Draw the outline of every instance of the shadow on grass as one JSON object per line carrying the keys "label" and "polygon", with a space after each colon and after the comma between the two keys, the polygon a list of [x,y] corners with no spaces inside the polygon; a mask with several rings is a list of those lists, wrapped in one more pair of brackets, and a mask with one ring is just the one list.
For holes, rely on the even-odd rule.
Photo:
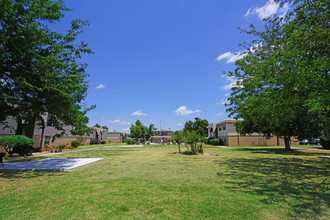
{"label": "shadow on grass", "polygon": [[36,178],[44,176],[61,176],[65,174],[61,172],[47,171],[6,171],[2,170],[1,172],[0,170],[0,179],[4,179],[12,181],[16,181],[18,179],[29,179]]}
{"label": "shadow on grass", "polygon": [[290,155],[294,155],[313,156],[323,156],[328,153],[330,153],[330,151],[316,151],[305,149],[307,150],[297,150],[285,151],[285,149],[277,148],[269,148],[265,147],[261,148],[245,147],[241,148],[232,148],[233,151],[241,151],[253,153],[264,154],[273,154]]}
{"label": "shadow on grass", "polygon": [[328,178],[329,174],[329,161],[325,159],[280,158],[276,159],[272,158],[255,158],[251,159],[245,158],[239,158],[220,162],[217,162],[221,167],[226,166],[225,172],[218,172],[217,176],[225,181],[227,186],[230,190],[243,192],[263,197],[262,202],[267,204],[278,203],[284,203],[279,206],[287,207],[288,217],[293,218],[305,218],[303,219],[317,218],[325,214],[326,209],[329,208],[330,201],[329,184]]}

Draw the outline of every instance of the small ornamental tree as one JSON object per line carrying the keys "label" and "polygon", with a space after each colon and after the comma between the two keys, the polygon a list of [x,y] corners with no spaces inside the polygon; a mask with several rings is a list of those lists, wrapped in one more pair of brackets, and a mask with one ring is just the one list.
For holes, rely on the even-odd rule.
{"label": "small ornamental tree", "polygon": [[192,154],[196,155],[199,151],[197,147],[197,142],[198,144],[201,138],[197,131],[191,130],[193,131],[186,131],[184,134],[184,139],[183,137],[184,142],[190,146],[190,148],[191,154]]}
{"label": "small ornamental tree", "polygon": [[175,131],[172,135],[172,139],[178,146],[178,152],[181,153],[181,145],[183,141],[184,137],[184,134],[182,130],[178,130],[180,131]]}
{"label": "small ornamental tree", "polygon": [[3,146],[5,150],[9,153],[9,154],[11,157],[14,151],[15,151],[21,154],[22,153],[28,153],[32,147],[35,142],[36,141],[32,139],[22,135],[13,135],[11,136],[7,136],[0,138],[0,146]]}

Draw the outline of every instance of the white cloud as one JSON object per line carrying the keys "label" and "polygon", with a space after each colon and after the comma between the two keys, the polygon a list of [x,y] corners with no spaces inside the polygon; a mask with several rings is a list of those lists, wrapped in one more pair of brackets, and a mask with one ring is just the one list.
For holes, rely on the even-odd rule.
{"label": "white cloud", "polygon": [[224,113],[217,113],[216,116],[220,116],[224,115]]}
{"label": "white cloud", "polygon": [[247,12],[246,12],[244,16],[246,17],[250,15],[251,11],[252,8],[249,8]]}
{"label": "white cloud", "polygon": [[216,104],[218,105],[222,105],[229,104],[229,103],[228,99],[222,99]]}
{"label": "white cloud", "polygon": [[184,125],[181,123],[176,124],[179,126],[180,126]]}
{"label": "white cloud", "polygon": [[101,84],[100,84],[95,88],[100,89],[104,89],[105,87],[105,85]]}
{"label": "white cloud", "polygon": [[227,97],[231,95],[228,93],[224,95],[226,96],[224,97]]}
{"label": "white cloud", "polygon": [[246,17],[253,14],[257,14],[257,16],[261,19],[265,19],[275,14],[277,14],[281,17],[284,17],[289,9],[290,9],[290,7],[288,3],[286,3],[281,7],[280,8],[280,4],[275,2],[274,0],[268,0],[268,1],[265,5],[261,7],[257,7],[253,9],[251,8],[246,12],[244,16]]}
{"label": "white cloud", "polygon": [[130,115],[137,116],[147,116],[147,114],[143,113],[142,110],[139,110],[134,112]]}
{"label": "white cloud", "polygon": [[229,52],[224,53],[217,57],[216,60],[219,61],[220,61],[224,59],[228,60],[225,62],[227,63],[233,63],[238,60],[244,58],[246,56],[244,52],[242,51],[238,51],[240,52],[233,53],[229,51]]}
{"label": "white cloud", "polygon": [[184,106],[179,107],[176,111],[175,110],[176,115],[185,116],[183,115],[188,115],[196,113],[200,113],[201,111],[197,109],[198,110],[190,110],[186,108],[188,107]]}
{"label": "white cloud", "polygon": [[108,122],[113,123],[124,125],[127,125],[132,124],[130,122],[126,121],[122,121],[118,119],[114,120],[111,120]]}
{"label": "white cloud", "polygon": [[227,76],[226,80],[230,82],[224,86],[223,87],[224,90],[229,90],[234,87],[237,87],[237,82],[238,80],[233,77],[229,77]]}
{"label": "white cloud", "polygon": [[109,120],[110,123],[119,123],[121,121],[118,119],[114,120]]}

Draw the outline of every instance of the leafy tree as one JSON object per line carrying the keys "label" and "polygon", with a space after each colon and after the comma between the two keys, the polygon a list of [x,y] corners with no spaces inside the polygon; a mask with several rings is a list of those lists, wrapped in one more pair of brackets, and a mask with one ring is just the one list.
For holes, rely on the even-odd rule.
{"label": "leafy tree", "polygon": [[153,137],[153,132],[155,129],[154,124],[150,124],[148,130],[147,128],[146,136],[145,136],[148,141],[152,135]]}
{"label": "leafy tree", "polygon": [[101,124],[100,126],[97,122],[94,126],[94,127],[99,128],[101,128]]}
{"label": "leafy tree", "polygon": [[207,127],[209,124],[209,122],[205,119],[203,120],[197,117],[195,117],[195,121],[194,122],[189,120],[190,121],[186,122],[183,130],[186,132],[187,131],[197,131],[198,134],[203,137],[207,137],[208,133],[208,131]]}
{"label": "leafy tree", "polygon": [[190,150],[194,155],[198,153],[203,153],[202,142],[203,144],[204,139],[205,138],[201,136],[198,131],[194,130],[190,131],[186,131],[184,132],[183,141],[190,146]]}
{"label": "leafy tree", "polygon": [[108,127],[106,126],[102,126],[102,128],[108,131]]}
{"label": "leafy tree", "polygon": [[51,30],[48,24],[57,22],[64,16],[63,12],[68,10],[64,5],[62,0],[55,1],[49,0],[37,0],[33,1],[25,0],[18,1],[6,0],[0,2],[0,108],[0,121],[9,116],[16,118],[18,122],[17,134],[22,134],[24,129],[26,136],[33,137],[34,128],[37,121],[43,129],[46,125],[41,116],[51,114],[53,126],[61,132],[57,135],[64,134],[64,125],[73,125],[72,134],[82,134],[88,130],[86,112],[96,107],[82,107],[82,102],[86,96],[88,87],[86,79],[88,75],[85,71],[87,65],[79,61],[83,55],[92,53],[85,42],[76,43],[76,39],[87,22],[76,19],[71,22],[71,29],[65,34]]}
{"label": "leafy tree", "polygon": [[244,44],[246,51],[243,58],[235,62],[237,67],[234,72],[227,72],[228,77],[238,77],[237,86],[232,89],[228,111],[235,119],[242,118],[245,119],[236,123],[237,131],[242,134],[257,132],[263,133],[268,137],[275,135],[284,137],[286,150],[290,150],[290,138],[294,136],[300,138],[316,137],[321,134],[329,135],[329,121],[330,99],[328,95],[329,81],[329,64],[328,57],[330,53],[328,44],[329,28],[327,17],[329,13],[328,5],[323,1],[298,1],[292,2],[298,6],[285,17],[272,17],[266,20],[265,30],[260,32],[252,25],[250,30],[243,30],[246,34],[254,35],[255,39],[251,44]]}
{"label": "leafy tree", "polygon": [[148,129],[142,124],[140,120],[138,120],[135,122],[135,126],[134,124],[131,125],[130,130],[130,137],[138,139],[140,138],[142,139],[146,138],[148,133]]}
{"label": "leafy tree", "polygon": [[173,134],[172,132],[172,139],[178,146],[178,152],[181,153],[181,145],[184,139],[184,132],[181,130],[177,131],[176,130]]}
{"label": "leafy tree", "polygon": [[14,150],[15,151],[21,153],[28,153],[31,148],[35,142],[36,141],[32,139],[22,135],[10,135],[12,136],[8,136],[2,137],[0,139],[0,146],[3,146],[6,151],[12,156]]}

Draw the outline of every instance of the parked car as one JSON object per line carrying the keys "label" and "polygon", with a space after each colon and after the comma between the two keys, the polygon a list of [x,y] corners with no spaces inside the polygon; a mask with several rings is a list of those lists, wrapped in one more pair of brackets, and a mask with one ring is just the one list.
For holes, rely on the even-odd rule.
{"label": "parked car", "polygon": [[299,144],[301,145],[305,145],[309,144],[309,143],[308,139],[302,139],[304,140],[299,140]]}
{"label": "parked car", "polygon": [[320,139],[318,138],[312,138],[311,140],[310,138],[309,144],[314,145],[320,145]]}

